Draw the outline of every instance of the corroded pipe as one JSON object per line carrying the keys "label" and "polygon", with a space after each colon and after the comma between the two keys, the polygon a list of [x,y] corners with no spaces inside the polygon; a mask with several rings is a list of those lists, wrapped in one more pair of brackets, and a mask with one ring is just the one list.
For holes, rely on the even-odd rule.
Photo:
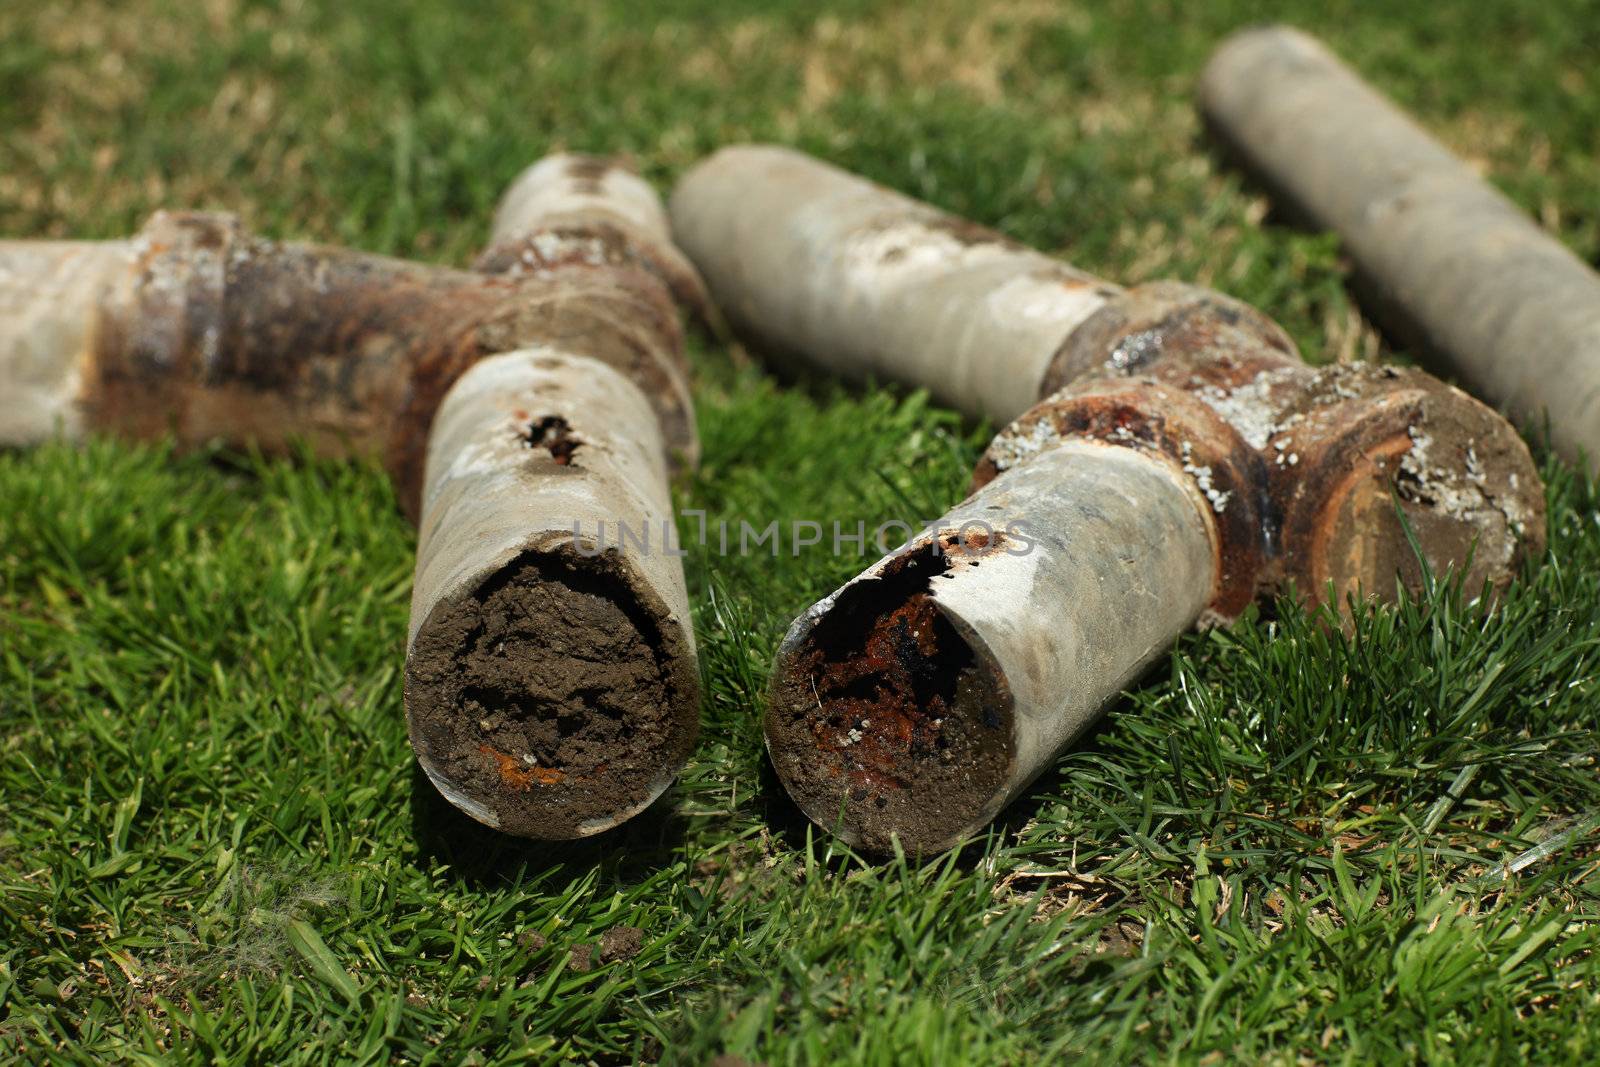
{"label": "corroded pipe", "polygon": [[[615,367],[646,388],[672,450],[691,461],[698,452],[675,311],[659,281],[642,271],[615,266],[503,277],[422,265],[344,249],[272,241],[249,235],[231,216],[160,212],[131,241],[0,244],[0,375],[3,445],[35,444],[57,428],[72,437],[92,430],[139,438],[174,436],[183,445],[223,439],[279,452],[298,437],[324,455],[376,454],[383,458],[408,512],[415,518],[429,425],[444,391],[478,358],[534,344],[555,343]],[[47,395],[50,421],[22,408]]]}
{"label": "corroded pipe", "polygon": [[[523,836],[555,840],[596,834],[640,812],[671,784],[692,750],[699,726],[698,672],[684,574],[674,545],[666,445],[645,380],[618,372],[586,351],[581,335],[554,333],[550,343],[475,362],[445,395],[430,436],[406,670],[406,706],[412,742],[422,767],[444,796],[480,821]],[[703,285],[667,238],[663,212],[653,190],[619,166],[589,157],[556,155],[525,170],[503,199],[481,269],[503,269],[516,278],[553,280],[616,271],[676,285],[692,313],[707,317]],[[684,386],[679,338],[661,336],[662,352]]]}
{"label": "corroded pipe", "polygon": [[1534,427],[1547,417],[1553,445],[1575,463],[1586,453],[1591,470],[1600,471],[1600,275],[1309,36],[1285,27],[1246,30],[1228,39],[1213,55],[1201,80],[1200,103],[1210,126],[1295,214],[1338,233],[1381,320],[1409,342],[1438,354],[1473,390]]}
{"label": "corroded pipe", "polygon": [[[1051,395],[999,435],[975,473],[978,485],[1022,459],[1013,444],[1051,433],[1129,439],[1118,419],[1160,414],[1171,392],[1151,390],[1152,383],[1187,393],[1219,417],[1246,447],[1224,465],[1188,462],[1211,502],[1223,535],[1228,589],[1213,614],[1229,620],[1253,599],[1292,587],[1310,602],[1342,605],[1358,593],[1391,600],[1400,588],[1420,589],[1423,560],[1437,575],[1458,568],[1468,590],[1505,587],[1527,559],[1542,553],[1545,534],[1543,486],[1526,446],[1507,422],[1468,395],[1414,368],[1358,363],[1308,367],[1282,329],[1254,308],[1216,293],[1178,283],[1158,282],[1126,290],[1066,339],[1044,383]],[[1409,525],[1423,553],[1420,560],[1405,532]]]}
{"label": "corroded pipe", "polygon": [[489,245],[476,264],[477,270],[514,276],[540,272],[572,262],[639,267],[658,277],[697,324],[711,332],[718,330],[718,316],[697,271],[671,239],[669,220],[655,188],[615,160],[586,155],[557,154],[548,156],[524,170],[503,195],[495,215]]}
{"label": "corroded pipe", "polygon": [[[374,255],[255,238],[226,216],[159,213],[130,241],[0,243],[0,444],[22,445],[94,432],[195,444],[217,439],[277,451],[299,438],[324,455],[376,454],[385,462],[407,512],[420,523],[407,677],[407,718],[424,767],[457,806],[510,832],[549,838],[582,836],[620,821],[649,803],[680,768],[697,733],[697,682],[681,567],[672,556],[594,541],[597,523],[642,525],[670,518],[666,464],[694,462],[697,450],[681,335],[666,268],[677,255],[678,285],[694,278],[659,226],[622,225],[650,190],[599,161],[563,156],[520,180],[525,202],[502,209],[493,249],[537,250],[494,274],[422,266]],[[594,184],[584,201],[542,195],[541,186],[570,187],[574,173]],[[435,417],[448,393],[454,421],[435,432]],[[478,679],[470,689],[449,680],[451,673]],[[560,226],[544,231],[549,207]],[[590,685],[564,683],[588,673]]]}
{"label": "corroded pipe", "polygon": [[[1430,567],[1462,566],[1472,587],[1504,585],[1544,541],[1543,491],[1527,450],[1508,424],[1471,398],[1415,370],[1372,366],[1306,367],[1281,329],[1253,309],[1212,292],[1164,282],[1124,291],[894,193],[787,150],[727,148],[688,174],[671,199],[675,231],[726,313],[777,345],[839,370],[870,371],[942,394],[972,413],[1010,420],[978,464],[971,496],[936,525],[796,620],[777,654],[766,724],[768,747],[780,777],[811,818],[868,847],[937,851],[981,826],[1021,791],[1126,683],[1188,627],[1231,620],[1257,597],[1293,587],[1312,600],[1362,592],[1384,596],[1421,578],[1400,515],[1414,530]],[[992,330],[1000,309],[1015,322]],[[989,525],[952,537],[980,517]]]}
{"label": "corroded pipe", "polygon": [[609,828],[642,810],[670,784],[690,754],[699,726],[698,676],[683,570],[669,538],[672,510],[663,442],[644,393],[632,381],[593,359],[542,346],[490,357],[467,370],[441,403],[430,442],[406,668],[406,704],[412,742],[423,770],[450,801],[484,823],[525,837],[571,839]]}
{"label": "corroded pipe", "polygon": [[1118,693],[1171,644],[1174,618],[1194,618],[1205,608],[1215,583],[1217,562],[1207,502],[1180,465],[1167,458],[1086,439],[1068,441],[978,490],[935,525],[808,610],[791,628],[777,656],[765,726],[768,750],[780,778],[806,815],[858,845],[885,852],[896,835],[908,851],[927,852],[948,846],[969,830],[984,825],[1097,715],[1108,694]]}

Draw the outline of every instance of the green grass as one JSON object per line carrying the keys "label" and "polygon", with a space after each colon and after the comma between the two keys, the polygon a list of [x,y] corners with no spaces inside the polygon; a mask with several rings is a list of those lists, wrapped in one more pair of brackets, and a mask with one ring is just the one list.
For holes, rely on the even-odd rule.
{"label": "green grass", "polygon": [[[864,863],[804,824],[764,764],[757,718],[772,650],[791,617],[868,562],[827,555],[688,560],[707,692],[701,748],[669,800],[605,839],[559,849],[505,840],[458,817],[418,778],[404,737],[399,683],[413,539],[377,469],[97,443],[0,455],[0,1057],[23,1062],[706,1062],[724,1052],[773,1064],[851,1062],[1595,1060],[1600,1031],[1600,490],[1550,460],[1551,549],[1491,614],[1445,582],[1414,602],[1330,631],[1290,609],[1190,639],[971,848],[931,863]],[[794,143],[1124,281],[1177,276],[1227,289],[1278,316],[1313,358],[1392,356],[1352,304],[1333,242],[1274,224],[1257,189],[1214,159],[1190,107],[1197,67],[1223,32],[1272,14],[1318,32],[1592,261],[1599,259],[1600,5],[1404,5],[971,2],[680,0],[481,4],[136,1],[124,4],[6,5],[0,12],[0,234],[122,235],[158,206],[231,208],[263,231],[463,264],[483,239],[495,197],[519,167],[555,147],[631,152],[663,184],[720,142],[761,138]],[[697,353],[704,468],[681,486],[681,503],[735,521],[935,515],[957,497],[986,434],[917,399],[807,379],[783,388],[735,351]],[[569,954],[618,924],[646,931],[640,956],[580,972]]]}

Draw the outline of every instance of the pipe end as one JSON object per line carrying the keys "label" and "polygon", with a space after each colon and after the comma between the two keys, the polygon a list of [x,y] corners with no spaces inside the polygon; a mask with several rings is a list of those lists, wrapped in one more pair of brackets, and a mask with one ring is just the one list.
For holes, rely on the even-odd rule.
{"label": "pipe end", "polygon": [[440,601],[415,634],[406,666],[405,695],[412,744],[428,776],[452,804],[479,821],[519,837],[564,841],[591,835],[627,820],[661,795],[688,759],[698,732],[698,679],[684,624],[651,597],[611,553],[584,557],[569,545],[523,553],[468,592]]}
{"label": "pipe end", "polygon": [[1528,558],[1542,554],[1547,536],[1543,483],[1527,447],[1508,422],[1472,397],[1415,369],[1353,363],[1323,368],[1267,450],[1284,509],[1283,531],[1286,573],[1312,603],[1327,599],[1330,586],[1339,605],[1357,594],[1393,601],[1400,588],[1421,589],[1424,563],[1437,577],[1449,570],[1460,572],[1467,595],[1504,590]]}
{"label": "pipe end", "polygon": [[1009,796],[1016,759],[1010,692],[994,660],[937,604],[936,585],[969,552],[985,553],[987,548],[929,542],[896,553],[810,610],[790,630],[776,661],[765,725],[767,748],[780,779],[807,817],[853,844],[876,853],[892,852],[896,840],[908,854],[928,854],[947,849],[992,818]]}

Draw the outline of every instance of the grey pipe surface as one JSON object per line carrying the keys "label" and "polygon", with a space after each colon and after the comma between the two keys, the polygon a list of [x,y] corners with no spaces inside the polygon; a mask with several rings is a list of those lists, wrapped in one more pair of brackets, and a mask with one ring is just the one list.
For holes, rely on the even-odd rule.
{"label": "grey pipe surface", "polygon": [[1217,575],[1216,534],[1211,506],[1184,469],[1164,455],[1088,440],[1066,441],[998,477],[941,518],[936,529],[892,553],[796,619],[777,654],[766,724],[767,747],[780,778],[807,816],[854,844],[885,852],[895,836],[913,854],[943,850],[989,822],[1097,717],[1109,694],[1122,690],[1191,626],[1211,598]]}
{"label": "grey pipe surface", "polygon": [[696,166],[672,192],[670,210],[675,239],[698,267],[731,324],[774,348],[794,352],[836,373],[857,379],[872,376],[927,388],[938,400],[967,414],[1005,423],[1036,403],[1052,360],[1065,338],[1120,289],[992,231],[794,151],[776,146],[727,147]]}
{"label": "grey pipe surface", "polygon": [[85,434],[85,417],[79,402],[86,374],[92,373],[91,352],[99,309],[116,278],[130,271],[134,258],[133,241],[54,241],[0,240],[0,446],[30,446],[58,435],[73,441]]}
{"label": "grey pipe surface", "polygon": [[1471,390],[1531,426],[1548,417],[1553,445],[1571,461],[1586,452],[1591,470],[1600,471],[1600,275],[1308,35],[1274,26],[1237,33],[1216,50],[1201,79],[1200,102],[1209,124],[1293,211],[1338,234],[1377,301],[1378,317],[1404,337],[1439,354]]}
{"label": "grey pipe surface", "polygon": [[673,517],[663,437],[647,399],[636,384],[599,361],[547,347],[492,356],[471,366],[446,394],[433,421],[421,510],[406,669],[406,710],[413,746],[424,771],[450,803],[488,825],[523,836],[547,839],[581,838],[614,826],[647,807],[672,782],[690,754],[698,729],[698,673],[683,570],[667,539]]}
{"label": "grey pipe surface", "polygon": [[872,374],[928,390],[964,411],[1008,422],[977,467],[973,495],[938,521],[942,532],[979,518],[1038,531],[1031,553],[1015,554],[1016,538],[986,538],[977,552],[939,553],[940,537],[916,539],[798,619],[778,655],[764,728],[777,774],[808,816],[867,848],[935,851],[980,826],[1023,789],[1167,643],[1192,626],[1229,622],[1260,596],[1297,588],[1305,598],[1386,595],[1417,579],[1415,544],[1434,571],[1465,565],[1474,588],[1502,588],[1544,540],[1543,492],[1529,454],[1511,426],[1480,403],[1414,369],[1305,366],[1284,332],[1259,312],[1219,294],[1167,282],[1123,290],[982,228],[788,149],[747,145],[724,149],[688,172],[669,201],[674,229],[731,320],[766,344],[854,378]]}

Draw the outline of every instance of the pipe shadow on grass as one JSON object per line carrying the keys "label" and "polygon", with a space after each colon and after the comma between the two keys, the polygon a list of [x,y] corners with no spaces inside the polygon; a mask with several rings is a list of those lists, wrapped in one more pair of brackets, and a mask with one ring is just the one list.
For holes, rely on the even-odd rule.
{"label": "pipe shadow on grass", "polygon": [[[1417,365],[1441,380],[1453,384],[1459,381],[1459,370],[1447,356],[1432,347],[1427,332],[1414,324],[1390,288],[1368,275],[1357,263],[1350,262],[1343,288],[1366,322],[1373,327],[1386,350],[1383,361]],[[1246,153],[1205,116],[1191,147],[1205,156],[1216,173],[1238,175],[1243,191],[1266,196],[1266,211],[1258,226],[1259,230],[1283,229],[1307,236],[1331,231],[1285,187],[1254,166]],[[1340,255],[1349,257],[1341,236]],[[1307,362],[1319,366],[1324,359],[1315,357]]]}
{"label": "pipe shadow on grass", "polygon": [[444,864],[475,889],[519,883],[526,874],[563,866],[569,867],[574,878],[582,877],[592,867],[603,866],[609,880],[627,885],[681,860],[688,822],[678,811],[678,787],[668,788],[649,808],[621,825],[591,837],[570,841],[540,841],[514,837],[479,823],[455,808],[439,794],[418,763],[413,759],[410,798],[413,834],[420,861]]}

